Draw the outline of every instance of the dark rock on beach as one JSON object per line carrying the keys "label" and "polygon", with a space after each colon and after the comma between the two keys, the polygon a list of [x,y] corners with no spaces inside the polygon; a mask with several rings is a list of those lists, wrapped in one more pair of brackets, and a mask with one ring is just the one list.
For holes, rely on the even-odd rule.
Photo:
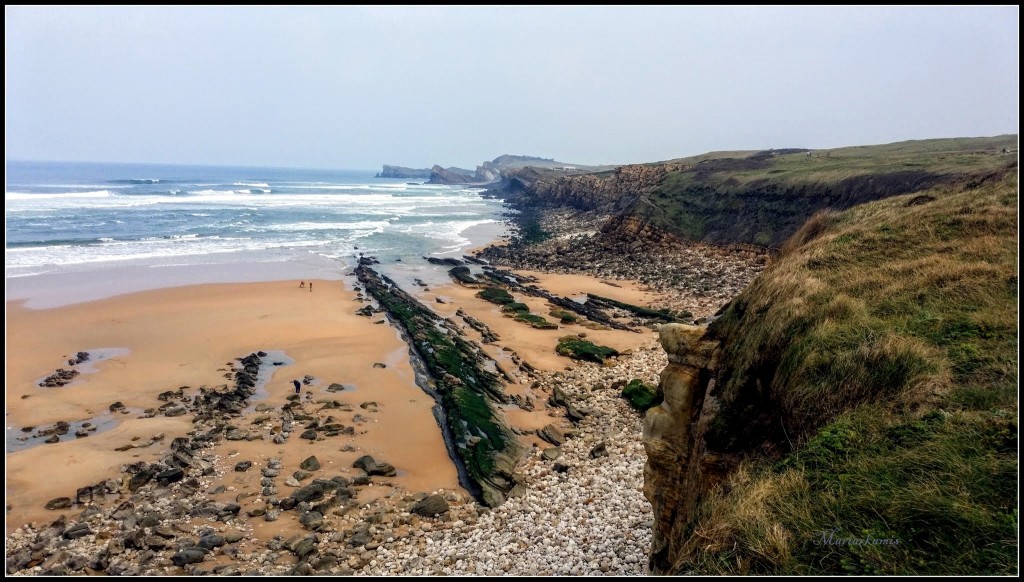
{"label": "dark rock on beach", "polygon": [[356,460],[353,464],[353,467],[363,469],[368,475],[391,476],[396,475],[396,469],[390,464],[376,461],[371,455],[364,455]]}

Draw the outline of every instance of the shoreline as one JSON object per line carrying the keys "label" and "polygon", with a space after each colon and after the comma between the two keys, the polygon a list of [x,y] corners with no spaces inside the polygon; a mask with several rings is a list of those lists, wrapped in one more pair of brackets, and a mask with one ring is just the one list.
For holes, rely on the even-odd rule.
{"label": "shoreline", "polygon": [[[198,434],[189,416],[143,418],[137,412],[159,406],[161,393],[183,387],[186,396],[205,386],[222,384],[230,363],[256,350],[274,350],[293,361],[272,373],[265,397],[234,425],[251,434],[268,423],[251,425],[253,417],[288,404],[292,379],[312,375],[312,384],[302,387],[302,411],[324,417],[313,402],[341,401],[341,409],[326,412],[356,430],[347,437],[269,443],[265,438],[221,441],[204,455],[213,472],[194,484],[198,489],[173,489],[169,497],[197,505],[238,503],[250,519],[232,519],[224,533],[243,532],[238,551],[258,552],[306,532],[296,513],[265,509],[275,519],[263,518],[262,504],[299,491],[290,486],[266,488],[267,474],[288,474],[312,454],[320,460],[321,474],[354,483],[362,472],[350,467],[364,453],[396,467],[396,477],[369,479],[330,519],[354,527],[383,513],[390,529],[370,528],[375,540],[336,572],[416,572],[412,565],[389,570],[374,555],[397,557],[388,552],[429,535],[472,535],[480,515],[470,495],[461,487],[431,408],[434,400],[416,385],[405,341],[382,316],[362,317],[354,313],[362,303],[350,280],[314,280],[314,293],[293,281],[189,285],[130,293],[54,307],[30,308],[25,299],[7,301],[8,345],[7,425],[43,427],[79,415],[104,413],[115,400],[132,410],[110,431],[7,454],[7,538],[15,545],[47,535],[46,524],[65,511],[43,508],[48,501],[72,495],[77,487],[99,482],[118,489],[108,480],[134,465],[165,461],[169,443]],[[475,315],[504,339],[483,349],[505,368],[520,358],[535,367],[535,373],[514,372],[506,392],[522,404],[499,407],[526,451],[520,462],[527,487],[562,491],[559,498],[587,494],[582,483],[561,485],[540,451],[552,446],[538,435],[553,426],[573,427],[557,409],[544,404],[564,374],[616,373],[617,368],[651,352],[654,332],[602,331],[569,324],[558,330],[537,330],[503,315],[498,307],[475,296],[477,290],[458,286],[447,277],[447,269],[429,264],[412,271],[397,263],[408,277],[430,271],[435,284],[407,286],[410,293],[439,316],[458,321],[469,339],[480,340],[453,315],[457,307]],[[91,364],[96,370],[61,388],[38,388],[34,384],[83,348],[102,345],[123,347],[128,352]],[[582,334],[625,351],[620,364],[611,368],[576,362],[553,352],[556,339],[564,334]],[[585,276],[536,274],[542,284],[561,294],[590,291],[631,301],[645,301],[650,295],[635,285],[603,282]],[[632,427],[613,442],[639,460],[639,419],[611,389],[603,402]],[[410,504],[432,495],[444,498],[451,509],[438,519],[409,518]],[[599,423],[578,437],[592,444],[567,448],[567,457],[602,471],[603,462],[591,461],[585,454],[608,429]],[[643,510],[639,488],[642,464],[632,463],[628,480],[629,509],[613,519],[630,519]],[[111,536],[126,527],[85,505],[71,512]],[[107,573],[181,572],[166,559],[149,564],[106,566]],[[275,552],[270,561],[257,572],[284,572],[306,563]],[[631,561],[607,561],[604,567],[627,572],[642,566],[645,545],[630,549]],[[222,557],[205,561],[223,572],[250,563],[243,559]],[[138,507],[165,507],[160,500],[148,501],[148,486],[127,498]],[[495,515],[520,515],[524,509],[517,497],[495,510]],[[347,539],[341,532],[316,534],[320,544]],[[544,299],[523,297],[535,312],[547,315]],[[328,394],[326,387],[336,382],[356,388]],[[240,473],[231,468],[242,460],[253,463],[253,469]],[[659,367],[647,365],[641,373],[653,381]],[[56,468],[65,478],[45,479]],[[203,531],[185,524],[182,533]],[[22,572],[45,572],[37,567]]]}
{"label": "shoreline", "polygon": [[[307,280],[344,281],[358,259],[359,251],[344,259],[332,258],[310,253],[297,258],[291,250],[262,250],[178,257],[162,260],[115,261],[56,267],[34,274],[5,275],[5,302],[22,300],[28,309],[44,309],[94,301],[133,293],[199,285],[280,282]],[[466,241],[453,250],[437,253],[436,256],[461,256],[494,244],[501,244],[510,228],[508,219],[473,225],[456,233]],[[418,259],[385,256],[389,268],[414,273],[431,267]]]}

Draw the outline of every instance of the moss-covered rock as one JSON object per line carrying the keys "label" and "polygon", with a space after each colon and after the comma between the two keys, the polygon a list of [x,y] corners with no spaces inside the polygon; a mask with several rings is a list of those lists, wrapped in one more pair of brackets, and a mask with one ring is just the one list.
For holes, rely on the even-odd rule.
{"label": "moss-covered rock", "polygon": [[642,318],[658,320],[670,323],[678,322],[680,319],[674,315],[671,310],[665,308],[657,310],[631,304],[606,297],[588,293],[588,302],[593,304],[597,307],[603,309],[616,308],[630,312]]}
{"label": "moss-covered rock", "polygon": [[503,502],[507,493],[515,486],[514,468],[519,457],[519,443],[495,408],[495,404],[505,402],[505,396],[499,376],[487,370],[479,346],[466,339],[456,327],[438,316],[396,285],[392,280],[361,263],[355,270],[360,282],[390,316],[407,333],[407,338],[433,382],[427,391],[436,399],[443,414],[442,431],[460,470],[460,482],[481,501],[490,506]]}
{"label": "moss-covered rock", "polygon": [[552,317],[558,318],[560,323],[567,324],[577,323],[579,319],[576,315],[568,311],[562,309],[552,308],[548,314]]}
{"label": "moss-covered rock", "polygon": [[557,329],[558,325],[547,320],[543,317],[529,312],[518,311],[520,312],[515,312],[514,318],[515,320],[527,323],[533,327],[539,329]]}
{"label": "moss-covered rock", "polygon": [[660,403],[660,398],[658,394],[657,389],[648,385],[639,379],[634,379],[627,384],[623,389],[621,394],[630,404],[635,409],[642,412]]}
{"label": "moss-covered rock", "polygon": [[511,313],[513,314],[519,312],[529,312],[529,307],[524,303],[518,302],[514,302],[503,305],[501,309],[503,313]]}
{"label": "moss-covered rock", "polygon": [[514,297],[506,290],[496,287],[488,287],[477,293],[476,296],[487,301],[500,305],[505,305],[514,303],[515,301]]}
{"label": "moss-covered rock", "polygon": [[593,361],[599,363],[603,363],[607,358],[617,356],[619,352],[611,347],[597,345],[585,339],[575,336],[566,336],[560,338],[556,348],[556,352],[561,355],[575,359]]}

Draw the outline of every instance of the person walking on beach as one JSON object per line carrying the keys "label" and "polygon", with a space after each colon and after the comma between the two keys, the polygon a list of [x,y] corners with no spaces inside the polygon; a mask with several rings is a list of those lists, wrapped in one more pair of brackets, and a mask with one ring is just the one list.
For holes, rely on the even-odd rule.
{"label": "person walking on beach", "polygon": [[309,284],[309,290],[311,293],[312,289],[312,281],[310,281]]}
{"label": "person walking on beach", "polygon": [[300,394],[301,385],[300,381],[296,379],[297,380],[293,380],[293,383],[295,388],[295,392],[297,395]]}
{"label": "person walking on beach", "polygon": [[305,287],[305,283],[304,281],[300,281],[300,283],[299,288],[303,288]]}

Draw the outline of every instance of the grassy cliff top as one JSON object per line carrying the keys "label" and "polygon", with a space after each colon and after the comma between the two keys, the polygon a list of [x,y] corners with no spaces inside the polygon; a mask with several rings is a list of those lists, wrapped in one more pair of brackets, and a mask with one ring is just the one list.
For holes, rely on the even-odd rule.
{"label": "grassy cliff top", "polygon": [[[1003,137],[984,140],[936,140],[876,147],[895,155],[880,162],[892,169],[919,159],[932,172],[955,172],[964,167],[997,169],[983,180],[970,177],[917,192],[860,205],[842,213],[818,213],[784,246],[779,260],[729,305],[710,331],[724,343],[716,390],[723,408],[706,437],[709,452],[743,458],[727,481],[703,497],[675,565],[678,570],[717,573],[1008,574],[1017,572],[1018,302],[1017,241],[1018,184],[1015,158],[1008,171],[997,171],[1006,161],[990,151],[1002,147]],[[831,156],[842,165],[818,177],[859,171],[873,148],[844,148]],[[786,160],[788,153],[772,164],[790,180],[809,179],[803,169],[821,158]],[[841,540],[891,540],[886,543],[824,543],[823,536]]]}
{"label": "grassy cliff top", "polygon": [[[739,186],[758,180],[767,180],[778,184],[833,183],[857,175],[913,170],[938,174],[985,173],[1004,167],[1009,160],[1015,160],[1018,146],[1018,136],[1013,134],[992,137],[931,139],[814,150],[799,148],[753,151],[728,151],[714,152],[657,163],[680,169],[678,173],[687,174],[704,179],[709,183],[726,183]],[[999,159],[1004,147],[1012,157]]]}
{"label": "grassy cliff top", "polygon": [[744,243],[778,248],[814,212],[827,208],[842,210],[862,203],[988,175],[1016,165],[1017,135],[987,138],[938,139],[823,150],[778,150],[708,154],[666,163],[667,175],[648,197],[650,204],[638,204],[634,212],[648,222],[686,238],[721,244]]}

